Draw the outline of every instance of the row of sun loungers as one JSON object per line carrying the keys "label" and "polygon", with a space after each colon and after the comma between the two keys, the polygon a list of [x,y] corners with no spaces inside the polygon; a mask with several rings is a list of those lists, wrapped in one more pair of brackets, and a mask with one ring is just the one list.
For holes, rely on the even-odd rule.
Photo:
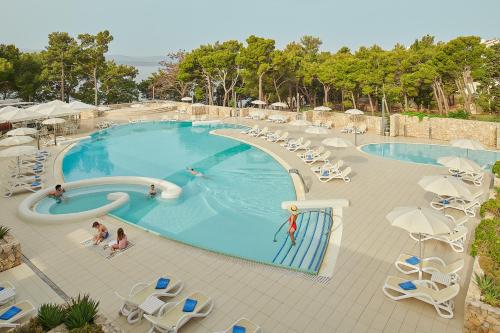
{"label": "row of sun loungers", "polygon": [[341,131],[343,133],[350,133],[363,134],[367,132],[367,125],[365,124],[361,124],[357,126],[353,123],[349,123],[348,125],[344,127]]}
{"label": "row of sun loungers", "polygon": [[[96,128],[100,130],[112,127],[118,125],[115,122],[111,121],[100,121],[96,124]],[[130,119],[129,122],[131,122]]]}
{"label": "row of sun loungers", "polygon": [[[193,318],[203,318],[208,316],[214,308],[214,302],[211,298],[200,292],[195,292],[179,301],[169,302],[163,301],[167,298],[173,298],[179,295],[184,287],[183,282],[167,274],[159,279],[145,283],[138,283],[132,287],[128,296],[122,296],[115,292],[115,293],[123,302],[119,312],[123,316],[127,317],[127,321],[131,324],[136,323],[143,318],[150,322],[151,326],[150,332],[178,332],[179,329]],[[262,329],[257,325],[245,318],[241,318],[223,332],[232,332],[261,333]]]}
{"label": "row of sun loungers", "polygon": [[45,173],[45,163],[48,158],[48,152],[44,151],[40,151],[35,154],[25,156],[14,161],[10,161],[7,168],[7,174],[4,174],[2,183],[5,197],[10,197],[15,193],[21,191],[28,191],[35,192],[41,189],[43,184],[43,176]]}
{"label": "row of sun loungers", "polygon": [[[4,329],[13,328],[19,326],[21,321],[35,313],[36,309],[34,305],[28,300],[24,300],[11,305],[4,306],[0,310],[0,328],[6,328]],[[16,295],[16,289],[12,283],[8,281],[2,281],[0,284],[0,304],[2,306],[15,301]]]}

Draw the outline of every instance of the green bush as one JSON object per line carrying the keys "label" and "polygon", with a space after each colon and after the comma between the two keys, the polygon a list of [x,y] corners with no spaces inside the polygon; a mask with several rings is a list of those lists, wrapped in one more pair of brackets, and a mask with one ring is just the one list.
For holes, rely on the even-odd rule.
{"label": "green bush", "polygon": [[495,279],[487,275],[481,275],[475,274],[475,281],[478,287],[480,288],[483,301],[493,306],[498,307],[500,304],[500,287],[495,281]]}
{"label": "green bush", "polygon": [[70,333],[104,333],[104,332],[101,326],[95,324],[89,325],[88,324],[82,327],[71,330],[70,329]]}
{"label": "green bush", "polygon": [[0,226],[0,239],[2,239],[7,235],[10,233],[10,228],[5,226]]}
{"label": "green bush", "polygon": [[21,326],[20,326],[9,332],[16,333],[43,333],[45,332],[43,328],[38,322],[36,318],[32,318],[29,322]]}
{"label": "green bush", "polygon": [[498,194],[496,198],[492,198],[486,201],[481,205],[480,210],[480,217],[484,217],[486,212],[488,212],[492,214],[496,217],[500,217],[500,200],[498,196]]}
{"label": "green bush", "polygon": [[42,325],[45,330],[49,330],[54,328],[58,326],[64,322],[65,318],[65,309],[61,306],[57,304],[42,304],[39,309],[37,319],[38,317],[38,322]]}
{"label": "green bush", "polygon": [[435,117],[439,117],[441,116],[437,114],[429,113],[430,114],[423,112],[409,111],[407,112],[403,112],[402,114],[404,115],[418,117],[421,122],[425,116],[430,118]]}
{"label": "green bush", "polygon": [[68,329],[71,330],[84,327],[84,326],[93,324],[98,311],[99,302],[93,300],[87,295],[82,296],[78,295],[77,299],[73,298],[68,302],[67,309],[67,313],[65,323]]}
{"label": "green bush", "polygon": [[500,177],[500,161],[496,161],[492,168],[492,172],[498,177]]}
{"label": "green bush", "polygon": [[463,119],[469,119],[470,115],[469,113],[462,109],[460,109],[453,112],[449,112],[448,114],[448,118]]}

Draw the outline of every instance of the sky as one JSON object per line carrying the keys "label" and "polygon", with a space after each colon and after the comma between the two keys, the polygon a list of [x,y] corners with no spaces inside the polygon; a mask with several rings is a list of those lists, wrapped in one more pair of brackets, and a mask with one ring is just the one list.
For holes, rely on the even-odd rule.
{"label": "sky", "polygon": [[114,37],[110,50],[111,54],[135,56],[160,56],[179,49],[189,50],[203,44],[232,39],[243,40],[251,34],[275,39],[279,48],[305,35],[313,35],[321,38],[323,42],[322,50],[334,51],[345,45],[354,50],[363,45],[377,44],[385,48],[390,48],[398,42],[408,45],[417,38],[427,34],[435,35],[438,40],[446,41],[460,35],[477,35],[487,39],[500,36],[500,0],[299,0],[177,0],[0,0],[0,43],[12,43],[22,49],[35,50],[43,49],[47,43],[47,35],[54,31],[65,31],[75,36],[80,33],[94,33],[107,28]]}

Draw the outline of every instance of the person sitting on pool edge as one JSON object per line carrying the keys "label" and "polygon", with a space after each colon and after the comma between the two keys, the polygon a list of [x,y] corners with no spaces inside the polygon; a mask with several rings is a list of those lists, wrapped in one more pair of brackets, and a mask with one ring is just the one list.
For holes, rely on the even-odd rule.
{"label": "person sitting on pool edge", "polygon": [[64,199],[63,196],[64,192],[65,194],[65,189],[59,184],[58,183],[55,187],[55,188],[53,191],[49,192],[48,196],[53,198],[55,199],[57,203],[59,203]]}
{"label": "person sitting on pool edge", "polygon": [[289,208],[291,214],[288,220],[289,226],[288,232],[292,243],[292,246],[295,246],[296,242],[295,241],[295,237],[294,235],[297,228],[296,222],[298,213],[298,209],[296,205],[291,205]]}
{"label": "person sitting on pool edge", "polygon": [[106,239],[109,237],[109,233],[106,227],[102,224],[96,221],[92,224],[92,228],[93,228],[97,229],[97,234],[94,236],[93,241],[94,239],[94,244],[97,245],[105,239]]}
{"label": "person sitting on pool edge", "polygon": [[187,171],[190,173],[195,176],[199,176],[200,177],[204,175],[201,172],[197,171],[191,167],[190,167],[186,169],[188,170]]}
{"label": "person sitting on pool edge", "polygon": [[149,192],[149,196],[152,198],[156,196],[157,192],[154,184],[151,184],[150,187]]}
{"label": "person sitting on pool edge", "polygon": [[120,227],[117,231],[117,238],[116,243],[112,244],[111,243],[110,249],[111,247],[111,252],[114,252],[118,250],[121,250],[127,247],[128,243],[127,237],[125,234],[123,229],[121,228]]}

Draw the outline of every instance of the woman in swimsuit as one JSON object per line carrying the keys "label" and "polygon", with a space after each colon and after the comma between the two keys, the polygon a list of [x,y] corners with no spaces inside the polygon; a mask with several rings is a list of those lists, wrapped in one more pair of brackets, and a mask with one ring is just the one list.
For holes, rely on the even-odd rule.
{"label": "woman in swimsuit", "polygon": [[296,205],[291,205],[289,209],[291,213],[291,214],[288,220],[289,224],[289,228],[288,231],[292,244],[294,247],[296,243],[294,234],[297,229],[297,227],[296,222],[298,213],[298,209]]}

